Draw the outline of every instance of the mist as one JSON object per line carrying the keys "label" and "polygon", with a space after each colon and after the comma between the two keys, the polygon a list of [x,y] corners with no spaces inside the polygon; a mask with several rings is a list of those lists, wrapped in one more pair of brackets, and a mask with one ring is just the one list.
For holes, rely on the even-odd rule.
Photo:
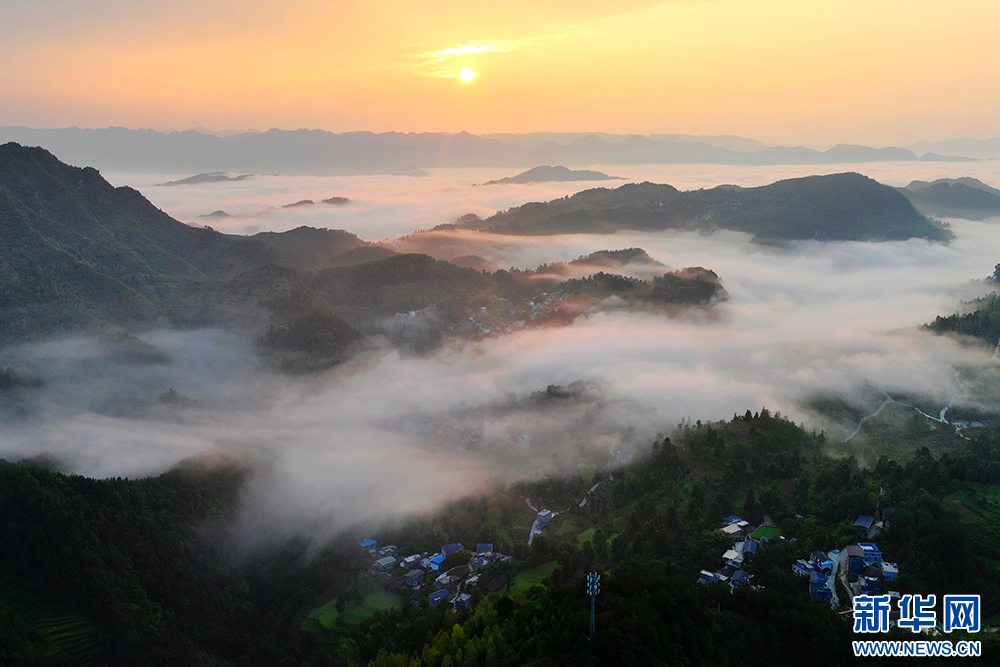
{"label": "mist", "polygon": [[[527,164],[520,168],[427,169],[427,176],[301,176],[259,175],[240,181],[164,187],[156,185],[192,175],[175,173],[149,174],[110,172],[102,174],[113,184],[132,186],[173,217],[192,224],[207,225],[225,233],[250,234],[260,231],[284,231],[302,225],[343,229],[370,241],[397,237],[452,221],[469,212],[485,218],[499,211],[531,201],[546,201],[596,187],[616,188],[627,182],[669,183],[682,190],[711,188],[724,183],[753,187],[788,178],[855,171],[891,186],[904,186],[912,181],[972,176],[1000,188],[1000,161],[991,160],[958,164],[931,162],[881,162],[858,164],[743,166],[706,164],[586,165],[590,169],[625,177],[630,181],[561,182],[481,186],[487,181],[513,175],[537,165]],[[352,200],[342,207],[318,203],[336,195]],[[284,209],[280,207],[307,199],[315,201],[316,205]],[[222,209],[232,218],[200,217]]]}
{"label": "mist", "polygon": [[[920,395],[940,409],[948,404],[987,407],[996,402],[989,383],[956,383],[956,371],[996,372],[992,348],[932,335],[916,328],[988,291],[981,281],[1000,259],[1000,221],[949,221],[957,238],[947,246],[919,240],[886,243],[796,242],[778,248],[753,245],[746,235],[731,232],[631,234],[483,239],[482,255],[504,267],[532,268],[546,261],[567,261],[597,250],[640,247],[668,267],[704,266],[719,273],[730,301],[675,318],[630,312],[593,313],[562,329],[528,330],[475,342],[453,342],[423,357],[384,347],[325,373],[293,378],[270,371],[251,342],[222,330],[151,331],[138,335],[156,354],[125,356],[108,337],[80,336],[47,340],[0,350],[0,364],[45,379],[46,387],[17,389],[2,395],[0,457],[11,459],[45,456],[60,469],[96,477],[154,475],[187,458],[222,454],[243,461],[255,471],[246,489],[241,534],[280,539],[296,535],[322,540],[348,527],[433,511],[449,500],[498,488],[514,480],[575,472],[580,464],[611,465],[630,456],[683,419],[723,419],[765,406],[843,440],[856,425],[832,423],[808,407],[816,395],[834,395],[873,409],[871,391]],[[487,188],[455,185],[452,173],[425,178],[379,177],[334,180],[265,178],[190,188],[140,189],[168,211],[255,210],[312,194],[349,196],[355,203],[321,214],[282,211],[252,219],[263,231],[307,224],[348,229],[370,239],[432,226],[462,213],[566,194],[584,187],[577,183]],[[929,176],[924,165],[894,165],[896,183]],[[748,172],[758,183],[775,180],[771,170]],[[465,179],[482,183],[488,176],[465,172]],[[719,182],[737,180],[732,173],[714,173]]]}

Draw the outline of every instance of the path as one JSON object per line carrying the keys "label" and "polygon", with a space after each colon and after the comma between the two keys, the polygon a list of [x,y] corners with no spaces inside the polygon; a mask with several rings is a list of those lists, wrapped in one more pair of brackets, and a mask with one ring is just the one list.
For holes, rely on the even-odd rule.
{"label": "path", "polygon": [[[947,411],[953,407],[955,402],[965,393],[965,388],[960,379],[961,370],[955,372],[955,381],[958,386],[958,390],[952,397],[948,405],[944,406],[937,417],[926,413],[919,408],[896,400],[890,396],[887,392],[883,391],[885,399],[875,411],[861,418],[856,427],[842,442],[847,442],[854,438],[862,429],[864,422],[878,415],[888,406],[893,404],[912,409],[930,421],[951,426],[959,437],[968,440],[972,439],[961,433],[965,425],[950,423],[946,417]],[[1000,350],[1000,341],[998,341],[998,350]]]}

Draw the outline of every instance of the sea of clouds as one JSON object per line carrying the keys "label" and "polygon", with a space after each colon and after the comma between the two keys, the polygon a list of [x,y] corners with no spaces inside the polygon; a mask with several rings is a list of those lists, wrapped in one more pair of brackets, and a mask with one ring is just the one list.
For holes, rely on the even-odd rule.
{"label": "sea of clouds", "polygon": [[[989,289],[980,282],[1000,260],[1000,221],[950,221],[957,239],[946,245],[917,240],[885,243],[799,242],[779,248],[758,246],[734,232],[590,235],[506,239],[491,261],[527,269],[546,261],[569,260],[596,250],[638,246],[669,267],[703,266],[718,272],[730,297],[724,304],[678,318],[623,312],[593,314],[563,329],[530,330],[474,343],[449,345],[424,357],[384,349],[321,375],[294,379],[266,370],[251,342],[220,330],[146,332],[139,336],[165,353],[167,361],[143,363],[117,357],[112,347],[94,337],[65,337],[0,350],[0,363],[46,379],[45,388],[18,391],[4,398],[0,456],[10,459],[46,455],[64,469],[97,477],[154,475],[189,457],[222,452],[252,463],[257,471],[247,491],[246,533],[279,537],[304,533],[325,537],[346,526],[433,509],[448,500],[516,479],[576,468],[566,443],[574,443],[580,460],[601,461],[686,419],[722,419],[764,406],[845,437],[852,425],[832,425],[806,408],[815,395],[859,396],[872,389],[921,395],[938,405],[981,405],[989,398],[969,392],[956,382],[955,370],[991,367],[993,349],[931,335],[917,328]],[[346,229],[372,241],[447,222],[469,211],[485,216],[501,208],[570,194],[591,184],[572,183],[471,187],[504,174],[491,170],[438,170],[425,177],[256,178],[237,182],[167,187],[153,185],[178,175],[109,175],[115,184],[131,184],[177,219],[204,225],[198,216],[220,208],[245,217],[209,221],[214,228],[234,233],[289,229],[303,224]],[[815,167],[732,167],[671,165],[606,169],[610,172],[689,188],[731,183],[754,185],[815,171]],[[849,166],[890,184],[971,174],[1000,187],[1000,165],[892,164]],[[540,409],[528,399],[533,392],[581,381],[595,389],[582,399]],[[417,426],[480,422],[477,446]],[[336,196],[350,197],[352,204],[252,213],[307,198]],[[169,401],[171,389],[185,400]]]}

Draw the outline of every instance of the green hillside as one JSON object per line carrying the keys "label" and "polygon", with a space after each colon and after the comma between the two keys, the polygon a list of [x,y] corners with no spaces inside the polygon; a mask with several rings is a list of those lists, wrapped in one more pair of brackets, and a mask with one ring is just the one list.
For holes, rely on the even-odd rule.
{"label": "green hillside", "polygon": [[274,259],[274,253],[256,242],[186,225],[167,216],[132,188],[110,186],[95,169],[66,166],[42,148],[26,148],[12,143],[0,146],[0,265],[3,275],[0,285],[0,326],[6,338],[44,330],[68,330],[90,322],[137,322],[175,313],[189,304],[184,301],[199,284],[226,279],[242,271]]}
{"label": "green hillside", "polygon": [[915,182],[899,190],[918,210],[928,215],[979,220],[1000,216],[1000,194],[994,189],[974,179],[943,180],[926,183]]}

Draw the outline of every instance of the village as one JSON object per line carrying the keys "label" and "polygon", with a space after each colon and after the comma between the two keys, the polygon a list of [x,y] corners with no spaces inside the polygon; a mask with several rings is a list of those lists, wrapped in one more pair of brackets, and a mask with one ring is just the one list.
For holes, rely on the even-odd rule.
{"label": "village", "polygon": [[[791,570],[793,574],[808,579],[808,589],[811,600],[829,603],[835,610],[842,605],[851,608],[854,595],[879,595],[898,578],[899,570],[897,563],[885,561],[877,543],[860,541],[827,553],[817,550],[793,563]],[[779,528],[767,525],[753,526],[739,516],[731,515],[722,520],[723,525],[719,530],[734,539],[733,546],[722,554],[723,566],[716,571],[701,570],[698,584],[726,583],[733,589],[743,586],[754,587],[751,581],[753,576],[745,567],[759,551],[774,541],[786,541]],[[884,527],[884,523],[869,515],[861,515],[853,522],[860,539],[873,539]],[[842,601],[838,595],[838,580],[849,599]],[[891,599],[899,600],[899,591],[887,590]],[[891,622],[899,620],[898,608],[891,615]]]}
{"label": "village", "polygon": [[[514,558],[494,550],[491,543],[477,543],[474,550],[468,550],[460,543],[445,544],[436,553],[422,552],[400,557],[396,545],[379,546],[374,539],[361,540],[358,545],[373,559],[367,572],[376,587],[389,592],[407,594],[411,604],[420,605],[424,600],[433,608],[448,604],[454,610],[466,609],[484,595],[497,592],[508,585],[508,572],[498,573],[514,563]],[[493,575],[488,580],[484,579],[488,572]]]}

